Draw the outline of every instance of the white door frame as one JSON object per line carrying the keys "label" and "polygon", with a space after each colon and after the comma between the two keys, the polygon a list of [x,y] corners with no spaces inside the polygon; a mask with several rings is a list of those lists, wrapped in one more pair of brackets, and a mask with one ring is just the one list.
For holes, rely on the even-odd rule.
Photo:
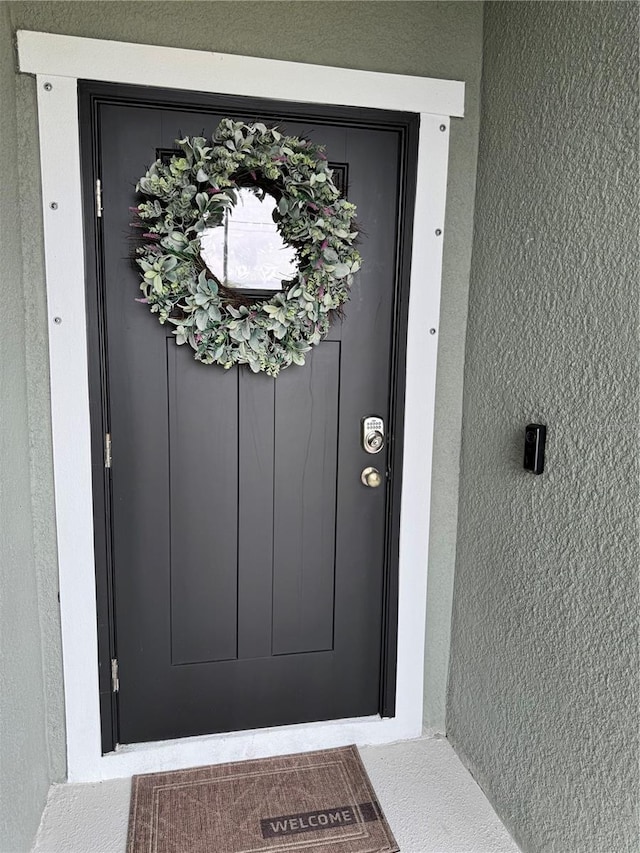
{"label": "white door frame", "polygon": [[[17,32],[20,71],[37,75],[47,290],[54,470],[69,781],[91,781],[149,772],[356,743],[373,745],[421,735],[428,545],[436,365],[450,116],[463,116],[464,83],[212,53],[21,31]],[[401,502],[396,716],[390,720],[372,717],[273,728],[119,747],[113,754],[101,755],[90,435],[83,238],[77,81],[83,79],[306,102],[397,110],[421,114],[408,328],[403,479]]]}

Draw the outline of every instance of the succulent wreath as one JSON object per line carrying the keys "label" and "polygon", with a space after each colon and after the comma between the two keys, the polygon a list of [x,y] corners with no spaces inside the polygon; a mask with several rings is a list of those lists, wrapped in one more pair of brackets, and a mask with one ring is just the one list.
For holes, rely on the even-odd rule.
{"label": "succulent wreath", "polygon": [[[251,370],[273,376],[291,364],[304,364],[305,354],[327,334],[333,317],[348,299],[354,276],[362,261],[354,245],[358,232],[354,222],[357,210],[335,187],[323,148],[301,138],[288,136],[261,123],[248,124],[224,118],[209,141],[201,136],[176,140],[181,153],[173,155],[167,163],[158,159],[138,182],[136,190],[146,198],[133,210],[137,217],[136,225],[145,229],[136,262],[141,269],[143,299],[162,324],[172,322],[177,344],[190,344],[198,361],[230,368],[233,364],[247,364]],[[273,218],[282,240],[295,251],[296,275],[268,298],[250,297],[219,280],[202,261],[201,241],[204,230],[224,225],[225,216],[235,208],[241,188],[252,190],[261,201],[269,193],[276,202]]]}

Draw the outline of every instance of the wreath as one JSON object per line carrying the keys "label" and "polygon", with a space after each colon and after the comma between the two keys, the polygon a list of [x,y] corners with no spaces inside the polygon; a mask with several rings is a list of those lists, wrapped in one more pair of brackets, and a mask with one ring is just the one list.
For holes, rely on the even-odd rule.
{"label": "wreath", "polygon": [[[248,364],[252,371],[274,375],[291,364],[304,364],[305,354],[327,334],[332,320],[348,299],[354,275],[362,261],[354,245],[358,233],[354,221],[356,209],[335,187],[323,148],[303,138],[291,137],[261,123],[248,124],[224,118],[210,140],[193,136],[175,141],[180,150],[166,162],[158,159],[138,181],[136,190],[147,198],[133,210],[144,232],[136,261],[141,269],[143,300],[162,323],[172,323],[177,344],[190,344],[198,361],[230,368],[233,364]],[[204,230],[221,226],[238,201],[238,192],[247,187],[262,201],[267,194],[275,199],[273,218],[282,241],[294,250],[297,270],[292,280],[282,282],[281,290],[262,300],[244,294],[216,278],[201,258],[201,240]]]}

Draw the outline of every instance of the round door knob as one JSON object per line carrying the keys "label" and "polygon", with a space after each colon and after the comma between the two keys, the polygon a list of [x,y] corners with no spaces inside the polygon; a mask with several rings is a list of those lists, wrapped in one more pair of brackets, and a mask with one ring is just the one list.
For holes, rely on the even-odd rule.
{"label": "round door knob", "polygon": [[378,470],[373,467],[367,467],[362,471],[361,480],[364,485],[375,488],[381,485],[382,478]]}

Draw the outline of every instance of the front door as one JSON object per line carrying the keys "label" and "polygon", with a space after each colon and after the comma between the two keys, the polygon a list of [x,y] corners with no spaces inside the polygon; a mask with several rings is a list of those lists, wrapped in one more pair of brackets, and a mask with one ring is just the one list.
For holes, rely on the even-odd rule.
{"label": "front door", "polygon": [[[100,655],[104,746],[321,720],[393,713],[401,420],[408,261],[404,233],[410,225],[416,123],[405,115],[318,107],[85,83],[81,88],[86,213],[88,305]],[[140,296],[130,223],[137,179],[182,136],[209,135],[227,115],[235,120],[262,121],[322,145],[348,199],[357,205],[363,261],[343,316],[301,366],[292,365],[274,379],[239,366],[228,370],[195,362],[190,347],[177,347],[172,333],[134,299]],[[373,455],[363,448],[360,422],[368,415],[384,421],[386,444]],[[361,474],[369,466],[381,473],[380,487],[365,486]],[[102,187],[102,216],[96,218],[93,188],[98,177]],[[104,441],[110,435],[111,467],[105,468]]]}

